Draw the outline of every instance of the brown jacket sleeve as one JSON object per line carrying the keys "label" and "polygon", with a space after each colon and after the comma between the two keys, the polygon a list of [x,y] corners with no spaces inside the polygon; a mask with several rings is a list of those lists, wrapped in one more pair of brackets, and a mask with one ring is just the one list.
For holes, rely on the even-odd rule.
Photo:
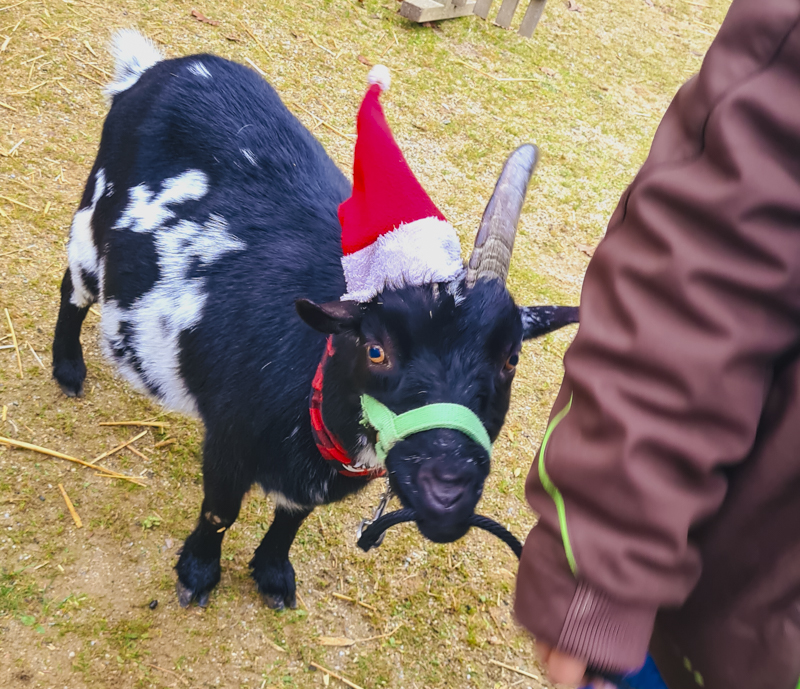
{"label": "brown jacket sleeve", "polygon": [[698,579],[701,563],[689,531],[718,509],[726,493],[725,467],[743,461],[753,443],[775,363],[800,341],[800,4],[794,0],[736,0],[698,75],[680,90],[659,127],[648,159],[623,197],[587,271],[581,302],[581,326],[565,358],[565,377],[543,445],[527,480],[527,496],[540,521],[526,542],[518,575],[516,609],[517,618],[536,636],[608,672],[636,667],[643,661],[657,608],[682,604]]}

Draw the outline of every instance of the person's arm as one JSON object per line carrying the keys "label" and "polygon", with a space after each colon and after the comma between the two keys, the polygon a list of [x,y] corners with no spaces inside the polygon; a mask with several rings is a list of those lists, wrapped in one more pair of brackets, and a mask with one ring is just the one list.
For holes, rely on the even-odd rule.
{"label": "person's arm", "polygon": [[557,659],[575,659],[607,673],[632,669],[643,663],[657,608],[682,604],[697,581],[702,563],[689,535],[692,528],[716,512],[726,493],[725,467],[743,461],[752,446],[776,362],[800,344],[800,7],[795,0],[736,0],[698,75],[677,94],[656,134],[650,156],[622,200],[587,270],[581,302],[579,331],[565,358],[565,377],[543,443],[526,484],[528,500],[540,519],[525,543],[517,581],[516,616]]}

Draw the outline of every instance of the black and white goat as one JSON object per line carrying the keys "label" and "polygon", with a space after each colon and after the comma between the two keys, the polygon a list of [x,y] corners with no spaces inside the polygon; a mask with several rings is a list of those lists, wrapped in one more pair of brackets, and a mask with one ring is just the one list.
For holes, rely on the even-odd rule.
{"label": "black and white goat", "polygon": [[[339,300],[345,291],[337,207],[350,194],[350,185],[319,143],[282,104],[274,90],[252,70],[207,54],[166,61],[148,41],[132,30],[116,35],[117,74],[107,93],[113,96],[96,159],[72,224],[53,349],[53,375],[68,396],[81,395],[86,372],[78,336],[90,304],[100,301],[103,350],[130,382],[172,409],[201,417],[206,429],[203,451],[204,498],[197,526],[185,543],[177,565],[179,602],[204,604],[220,578],[220,552],[225,529],[236,520],[244,494],[256,483],[277,499],[274,520],[250,563],[258,589],[272,608],[295,605],[295,574],[287,556],[299,526],[315,507],[339,500],[367,485],[364,475],[378,473],[374,430],[362,425],[361,395],[367,393],[397,413],[431,403],[450,402],[466,406],[478,416],[493,442],[503,425],[522,341],[577,321],[577,309],[568,307],[517,307],[504,286],[515,228],[535,160],[535,147],[524,147],[510,158],[485,214],[468,272],[457,283],[388,288],[366,305]],[[481,495],[490,462],[488,450],[457,430],[437,429],[414,434],[391,449],[384,463],[391,485],[404,505],[416,509],[420,531],[433,541],[448,542],[461,537]],[[318,367],[323,425],[354,461],[350,475],[322,457],[312,431],[308,401]]]}

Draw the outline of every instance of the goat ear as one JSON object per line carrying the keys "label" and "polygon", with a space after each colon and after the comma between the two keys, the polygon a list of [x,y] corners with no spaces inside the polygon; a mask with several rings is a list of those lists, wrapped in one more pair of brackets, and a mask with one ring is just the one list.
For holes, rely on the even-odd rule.
{"label": "goat ear", "polygon": [[294,302],[297,313],[304,322],[317,331],[327,334],[337,334],[355,330],[359,327],[362,317],[362,311],[359,303],[350,301],[336,301],[319,304],[306,299],[299,299]]}
{"label": "goat ear", "polygon": [[523,340],[535,338],[556,330],[566,325],[579,322],[579,307],[557,306],[532,306],[528,307],[519,307],[523,325]]}

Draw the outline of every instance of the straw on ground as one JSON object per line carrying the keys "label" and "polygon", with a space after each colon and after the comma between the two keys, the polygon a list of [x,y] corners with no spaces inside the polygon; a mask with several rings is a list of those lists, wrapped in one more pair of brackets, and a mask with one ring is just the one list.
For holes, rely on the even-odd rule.
{"label": "straw on ground", "polygon": [[8,310],[7,308],[4,309],[6,318],[9,327],[14,349],[15,349],[19,372],[19,377],[24,379],[21,357],[15,330]]}
{"label": "straw on ground", "polygon": [[105,452],[99,455],[89,462],[89,465],[94,466],[98,462],[115,454],[119,451],[127,447],[147,434],[148,430],[145,430],[132,437],[128,440]]}
{"label": "straw on ground", "polygon": [[137,421],[134,420],[130,421],[122,421],[100,422],[98,426],[129,426],[152,427],[164,429],[169,427],[169,424],[165,422],[143,421]]}
{"label": "straw on ground", "polygon": [[331,676],[345,684],[352,689],[361,689],[363,688],[340,675],[314,662],[309,662],[309,665]]}
{"label": "straw on ground", "polygon": [[32,451],[52,457],[61,459],[103,472],[96,475],[128,481],[144,487],[145,485],[136,479],[113,471],[103,467],[97,467],[90,463],[63,453],[22,441],[0,436],[0,444],[4,444],[22,449],[26,449]]}
{"label": "straw on ground", "polygon": [[493,659],[489,659],[489,664],[497,666],[524,676],[538,681],[538,680],[542,679],[539,676],[523,670],[514,667]]}
{"label": "straw on ground", "polygon": [[354,603],[371,611],[377,612],[377,608],[368,604],[345,595],[333,592],[335,593],[330,594],[335,598],[353,603]]}
{"label": "straw on ground", "polygon": [[78,528],[82,528],[82,522],[80,517],[74,507],[72,502],[69,497],[66,491],[61,483],[59,483],[58,487],[62,495],[68,509],[77,527]]}

